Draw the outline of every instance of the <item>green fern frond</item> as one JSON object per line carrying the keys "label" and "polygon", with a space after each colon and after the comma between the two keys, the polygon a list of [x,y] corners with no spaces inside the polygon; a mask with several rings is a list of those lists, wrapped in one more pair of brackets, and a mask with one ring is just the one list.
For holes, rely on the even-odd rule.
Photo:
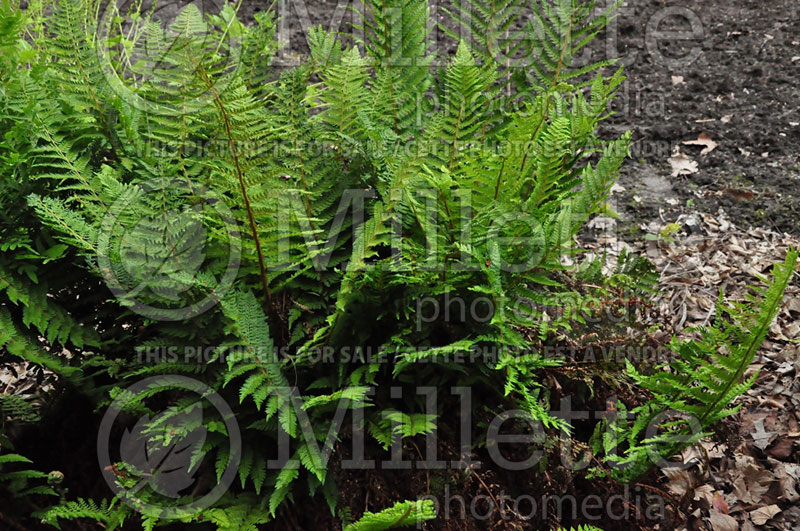
{"label": "green fern frond", "polygon": [[578,88],[591,83],[587,81],[580,82],[581,78],[613,63],[613,61],[604,61],[592,63],[579,67],[573,67],[574,57],[608,24],[613,12],[621,5],[620,1],[613,3],[599,15],[595,15],[596,0],[537,0],[530,5],[534,15],[528,30],[536,37],[530,41],[532,46],[528,51],[531,55],[531,70],[534,74],[533,85],[545,88],[554,88],[564,83],[570,82]]}
{"label": "green fern frond", "polygon": [[121,528],[129,513],[128,507],[123,504],[117,505],[115,499],[110,503],[105,499],[99,504],[90,499],[79,498],[74,501],[66,501],[59,505],[47,509],[38,513],[43,522],[60,529],[59,520],[65,520],[88,519],[103,525],[107,529],[112,530]]}
{"label": "green fern frond", "polygon": [[0,349],[4,349],[11,354],[25,360],[46,368],[66,378],[76,378],[80,376],[81,368],[69,366],[65,360],[47,351],[30,338],[30,334],[23,331],[19,328],[6,308],[0,306]]}
{"label": "green fern frond", "polygon": [[435,57],[427,52],[429,32],[428,26],[429,7],[427,2],[419,0],[371,0],[367,4],[370,15],[361,30],[367,37],[367,52],[375,61],[377,70],[373,117],[385,127],[391,129],[399,138],[406,139],[416,134],[421,123],[420,108],[432,83],[430,68]]}
{"label": "green fern frond", "polygon": [[248,375],[239,390],[239,398],[241,403],[248,397],[252,397],[259,409],[267,400],[267,420],[277,411],[281,426],[292,437],[296,436],[297,421],[293,403],[298,398],[292,397],[289,384],[277,359],[276,353],[265,315],[256,298],[250,293],[234,292],[221,301],[224,312],[233,323],[238,345],[244,348],[244,355],[238,360],[236,355],[229,358],[229,370],[225,378],[225,384],[240,376]]}
{"label": "green fern frond", "polygon": [[199,516],[195,517],[196,521],[210,522],[216,525],[218,531],[258,531],[260,524],[268,523],[272,518],[267,510],[260,507],[258,501],[255,497],[247,496],[241,496],[237,498],[235,503],[223,508],[214,508],[203,511]]}
{"label": "green fern frond", "polygon": [[10,270],[0,257],[0,294],[4,294],[8,301],[17,306],[22,306],[22,324],[28,327],[34,326],[43,337],[51,344],[57,343],[63,346],[71,344],[79,348],[99,345],[99,338],[97,334],[91,327],[83,326],[72,318],[67,311],[52,300],[48,295],[47,287],[42,284],[34,284],[15,275]]}
{"label": "green fern frond", "polygon": [[[752,362],[780,308],[784,293],[795,273],[798,256],[797,249],[789,249],[785,261],[774,266],[772,280],[765,289],[758,290],[759,298],[752,298],[749,305],[725,304],[721,294],[717,307],[717,318],[714,327],[696,330],[701,337],[684,341],[673,340],[670,346],[676,355],[675,359],[664,365],[656,368],[652,374],[644,374],[628,361],[628,374],[638,384],[653,393],[653,399],[632,412],[638,416],[633,424],[622,421],[610,428],[617,434],[605,450],[613,450],[617,440],[625,439],[630,446],[624,455],[608,455],[607,460],[616,466],[615,475],[628,480],[634,479],[646,471],[652,464],[650,457],[654,452],[667,458],[700,439],[707,428],[723,418],[734,414],[737,408],[730,409],[730,404],[756,382],[757,374],[742,382],[743,375]],[[661,431],[649,439],[641,440],[643,431],[652,421],[658,421]]]}
{"label": "green fern frond", "polygon": [[436,518],[436,513],[433,502],[428,500],[398,502],[393,506],[376,513],[367,512],[357,521],[344,527],[346,531],[379,531],[401,527],[409,527]]}
{"label": "green fern frond", "polygon": [[359,52],[357,48],[352,48],[343,52],[340,63],[322,69],[320,73],[323,83],[323,87],[319,95],[319,105],[326,110],[319,115],[319,121],[328,128],[331,140],[341,148],[345,139],[354,135],[363,130],[363,125],[360,115],[366,113],[368,108],[367,71],[368,62]]}
{"label": "green fern frond", "polygon": [[441,144],[440,161],[453,171],[460,152],[466,149],[471,141],[476,141],[481,133],[485,133],[484,125],[491,95],[485,92],[485,88],[495,78],[495,72],[488,67],[482,67],[477,65],[467,43],[462,40],[453,60],[447,67],[444,83],[445,91],[444,108],[442,112],[443,121],[438,125]]}

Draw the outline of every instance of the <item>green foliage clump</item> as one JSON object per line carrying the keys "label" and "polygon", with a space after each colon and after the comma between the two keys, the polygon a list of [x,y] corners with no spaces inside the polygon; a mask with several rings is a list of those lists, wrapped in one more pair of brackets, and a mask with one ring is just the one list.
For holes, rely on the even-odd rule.
{"label": "green foliage clump", "polygon": [[[293,68],[274,67],[277,19],[271,11],[258,15],[255,26],[243,26],[230,4],[213,16],[188,5],[163,33],[149,12],[122,13],[102,11],[100,0],[63,0],[21,11],[5,1],[0,8],[0,209],[11,214],[0,225],[0,354],[43,366],[103,406],[122,399],[126,412],[146,419],[146,442],[168,446],[191,432],[203,435],[185,447],[192,469],[212,485],[221,482],[229,465],[235,465],[237,482],[214,505],[193,513],[183,508],[196,494],[159,492],[159,469],[153,463],[122,459],[109,468],[117,486],[135,489],[140,506],[119,494],[110,501],[69,500],[39,513],[46,523],[87,517],[113,530],[138,511],[145,530],[167,520],[213,523],[220,529],[253,529],[304,503],[326,502],[333,514],[342,501],[327,461],[337,448],[339,412],[350,413],[383,450],[438,429],[443,415],[418,397],[396,397],[391,388],[472,386],[485,394],[477,408],[512,405],[549,429],[570,430],[567,422],[551,415],[542,370],[564,362],[542,354],[540,347],[585,323],[569,312],[551,317],[545,306],[565,308],[584,293],[570,286],[576,274],[563,257],[576,254],[572,241],[593,215],[601,213],[630,146],[631,134],[605,141],[595,133],[624,77],[606,62],[574,67],[574,57],[608,21],[612,10],[595,16],[594,1],[533,1],[533,20],[521,44],[493,40],[518,22],[522,2],[476,0],[453,11],[454,21],[473,28],[476,41],[460,40],[453,58],[429,51],[428,4],[419,0],[369,1],[360,29],[366,40],[313,28],[308,35],[310,58]],[[795,264],[787,260],[753,318],[745,307],[726,308],[734,323],[705,333],[701,342],[675,346],[684,359],[671,366],[677,378],[645,375],[630,366],[629,377],[669,407],[697,414],[705,426],[719,419],[739,391],[742,371],[763,336]],[[414,524],[435,517],[429,502],[404,502],[348,525],[353,531]],[[190,374],[234,407],[242,448],[231,446],[225,416],[177,387],[169,375]],[[631,290],[647,284],[648,268],[624,258],[616,275],[600,283]],[[616,426],[629,440],[628,459],[640,465],[641,428],[661,411],[648,402],[631,428]],[[487,317],[427,315],[425,303],[440,309],[453,297]],[[147,391],[130,397],[123,389],[143,377],[157,378]],[[496,359],[458,365],[452,357],[497,351]],[[147,363],[152,353],[181,352],[166,363]],[[138,61],[141,48],[160,52],[157,61]],[[725,355],[711,352],[735,337],[737,347]],[[441,105],[423,113],[420,101],[432,95]],[[701,411],[690,400],[714,395],[709,408]],[[201,344],[207,357],[188,357]],[[711,375],[708,358],[722,367]],[[595,264],[583,275],[600,275]]]}

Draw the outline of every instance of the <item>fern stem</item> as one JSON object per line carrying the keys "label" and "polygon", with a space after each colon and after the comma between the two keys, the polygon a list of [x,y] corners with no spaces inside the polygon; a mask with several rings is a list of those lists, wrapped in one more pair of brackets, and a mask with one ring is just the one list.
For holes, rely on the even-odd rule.
{"label": "fern stem", "polygon": [[495,189],[494,196],[493,195],[495,202],[498,198],[502,177],[504,170],[507,157],[504,157],[502,161],[501,166],[498,172]]}
{"label": "fern stem", "polygon": [[238,152],[229,115],[219,93],[211,82],[201,64],[194,60],[194,55],[190,53],[190,57],[193,61],[195,67],[213,98],[223,120],[226,133],[244,205],[248,218],[250,228],[256,249],[262,286],[271,312],[275,313],[272,304],[272,296],[266,271],[265,259],[258,232],[254,213],[251,206],[244,177],[244,173]]}
{"label": "fern stem", "polygon": [[[395,133],[399,133],[399,122],[397,114],[397,103],[395,99],[395,91],[393,75],[391,68],[391,55],[390,42],[391,36],[389,32],[389,25],[386,23],[383,24],[384,32],[384,42],[385,64],[386,71],[389,78],[389,86],[390,94],[389,99],[391,107]],[[387,7],[386,0],[382,0],[383,12],[382,14],[385,20],[387,16]]]}
{"label": "fern stem", "polygon": [[[532,136],[532,140],[537,137],[549,115],[549,111],[553,96],[553,90],[558,86],[560,74],[564,67],[566,55],[571,43],[571,35],[574,24],[574,15],[575,11],[574,8],[570,17],[570,22],[566,34],[563,38],[563,43],[557,66],[553,78],[551,85],[551,90],[548,94],[545,102],[545,106],[540,123]],[[526,150],[520,169],[520,174],[524,171],[530,150]]]}
{"label": "fern stem", "polygon": [[462,96],[457,122],[455,128],[454,127],[453,142],[451,147],[451,151],[448,164],[448,169],[451,170],[455,159],[460,131],[465,112],[465,102]]}

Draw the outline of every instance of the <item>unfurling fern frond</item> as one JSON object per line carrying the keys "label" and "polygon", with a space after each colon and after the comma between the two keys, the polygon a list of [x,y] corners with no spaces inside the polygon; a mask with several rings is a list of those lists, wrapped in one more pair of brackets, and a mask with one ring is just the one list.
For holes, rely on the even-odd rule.
{"label": "unfurling fern frond", "polygon": [[[19,498],[32,495],[57,495],[55,491],[40,480],[55,480],[58,476],[26,468],[19,468],[20,463],[23,467],[33,462],[27,458],[15,453],[0,453],[0,489],[4,490],[14,498]],[[6,438],[0,433],[0,444]],[[17,470],[9,470],[9,466],[17,466]],[[57,478],[63,480],[63,474]]]}

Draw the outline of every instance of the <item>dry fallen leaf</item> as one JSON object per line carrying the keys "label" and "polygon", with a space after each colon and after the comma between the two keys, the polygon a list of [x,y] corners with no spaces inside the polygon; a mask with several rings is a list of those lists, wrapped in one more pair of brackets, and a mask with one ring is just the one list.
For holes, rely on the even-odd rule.
{"label": "dry fallen leaf", "polygon": [[772,483],[776,479],[773,474],[761,467],[751,463],[742,469],[737,470],[738,477],[734,483],[734,493],[741,502],[746,505],[760,505],[764,503],[763,498],[769,490]]}
{"label": "dry fallen leaf", "polygon": [[687,470],[681,468],[664,467],[663,472],[668,479],[668,490],[676,496],[683,497],[694,486],[694,480],[691,475]]}
{"label": "dry fallen leaf", "polygon": [[696,145],[705,147],[700,154],[705,155],[713,151],[718,145],[712,138],[705,133],[701,133],[696,140],[685,141],[681,143],[685,145]]}
{"label": "dry fallen leaf", "polygon": [[676,149],[672,156],[668,160],[672,168],[672,177],[676,177],[680,175],[686,175],[698,173],[699,169],[697,162],[690,159],[687,156]]}
{"label": "dry fallen leaf", "polygon": [[750,517],[754,524],[759,525],[764,525],[772,518],[781,512],[781,510],[778,505],[770,505],[754,510],[749,513]]}
{"label": "dry fallen leaf", "polygon": [[[710,508],[712,505],[714,494],[714,487],[708,484],[697,487],[693,492],[693,500],[697,502],[701,502],[700,507],[706,510]],[[720,512],[726,512],[725,510]]]}
{"label": "dry fallen leaf", "polygon": [[778,435],[776,432],[769,432],[765,430],[764,423],[764,419],[760,418],[753,422],[754,429],[751,435],[753,440],[753,444],[761,450],[764,451]]}
{"label": "dry fallen leaf", "polygon": [[[710,441],[699,442],[709,457],[698,464],[706,471],[674,469],[664,473],[664,489],[686,504],[686,524],[675,530],[694,531],[700,529],[719,530],[758,531],[764,529],[800,529],[794,520],[794,507],[800,507],[800,464],[792,463],[800,450],[800,373],[800,340],[795,344],[790,338],[800,337],[800,283],[791,283],[774,327],[784,338],[773,332],[758,351],[757,362],[746,368],[747,378],[761,370],[761,376],[750,391],[736,401],[742,407],[739,417],[739,433],[746,443],[722,450],[716,449]],[[686,236],[675,240],[672,246],[656,245],[653,241],[640,242],[629,246],[640,253],[647,252],[662,275],[663,288],[653,299],[654,304],[676,327],[678,320],[693,325],[711,324],[716,317],[709,307],[721,289],[729,301],[742,301],[754,275],[767,275],[772,262],[783,260],[787,246],[800,246],[800,236],[777,233],[764,228],[741,229],[728,219],[724,209],[720,208],[716,213],[697,211],[680,215],[676,220],[666,210],[658,220],[640,224],[645,233],[657,233],[665,223],[675,222],[686,228]],[[727,197],[734,193],[723,188],[713,192],[718,197]],[[749,513],[759,508],[763,509],[752,515],[756,522],[766,521],[766,525],[755,524]],[[775,504],[784,511],[772,516]],[[683,461],[692,462],[687,451]],[[725,516],[733,516],[738,523],[738,529],[734,521]],[[696,197],[709,197],[701,192]]]}
{"label": "dry fallen leaf", "polygon": [[777,442],[768,450],[768,454],[774,458],[781,460],[788,459],[793,453],[794,442],[788,438],[779,438]]}
{"label": "dry fallen leaf", "polygon": [[800,498],[796,488],[800,474],[800,465],[784,463],[779,463],[776,469],[776,476],[779,480],[780,484],[781,494],[780,499],[793,503],[797,502]]}
{"label": "dry fallen leaf", "polygon": [[710,523],[713,531],[739,531],[739,525],[736,519],[728,515],[723,514],[711,508],[710,515]]}

